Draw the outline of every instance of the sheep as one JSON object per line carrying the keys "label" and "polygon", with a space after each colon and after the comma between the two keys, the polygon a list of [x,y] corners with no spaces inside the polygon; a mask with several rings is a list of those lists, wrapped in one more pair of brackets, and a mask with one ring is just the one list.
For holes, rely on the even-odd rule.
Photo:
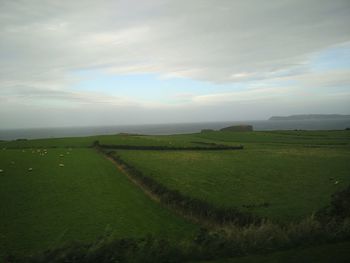
{"label": "sheep", "polygon": [[64,164],[59,164],[60,167],[64,167]]}
{"label": "sheep", "polygon": [[28,171],[33,171],[33,168],[28,168]]}
{"label": "sheep", "polygon": [[0,168],[0,173],[3,173],[5,171],[1,169]]}

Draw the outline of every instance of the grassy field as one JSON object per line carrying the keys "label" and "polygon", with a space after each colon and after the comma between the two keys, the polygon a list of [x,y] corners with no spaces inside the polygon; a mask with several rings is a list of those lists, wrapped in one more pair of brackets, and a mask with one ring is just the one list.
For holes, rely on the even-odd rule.
{"label": "grassy field", "polygon": [[342,131],[272,131],[250,132],[212,132],[200,133],[196,135],[198,138],[215,141],[219,143],[233,144],[241,143],[248,146],[265,146],[266,144],[271,146],[276,145],[287,145],[318,146],[323,146],[350,147],[350,131]]}
{"label": "grassy field", "polygon": [[238,258],[227,259],[223,259],[215,261],[209,261],[212,263],[264,263],[278,263],[282,262],[287,263],[311,263],[315,262],[320,263],[348,263],[350,256],[350,242],[346,242],[342,243],[334,244],[329,244],[306,248],[301,248],[278,252],[262,255],[246,256]]}
{"label": "grassy field", "polygon": [[[92,149],[48,149],[46,154],[33,150],[0,150],[0,167],[3,171],[0,175],[0,255],[5,252],[26,253],[31,253],[43,250],[49,247],[58,246],[63,242],[75,240],[90,241],[103,234],[107,231],[111,231],[118,237],[135,237],[144,236],[149,233],[159,236],[168,236],[172,238],[181,238],[194,232],[197,227],[176,216],[166,209],[162,208],[147,197],[124,176],[118,172],[114,165]],[[32,167],[32,171],[27,170]]]}
{"label": "grassy field", "polygon": [[329,147],[333,146],[340,147],[350,147],[350,131],[270,131],[248,132],[222,132],[217,131],[211,132],[188,134],[155,136],[133,135],[122,134],[114,135],[106,135],[83,137],[53,138],[48,139],[0,141],[0,148],[29,148],[33,147],[37,148],[44,147],[90,147],[96,139],[102,144],[153,146],[175,146],[179,147],[194,146],[200,146],[205,147],[205,143],[213,143],[231,145],[243,144],[248,147],[264,147],[266,144],[271,146],[279,144],[297,146],[295,145],[312,146],[318,146]]}
{"label": "grassy field", "polygon": [[[255,139],[249,132],[240,142],[249,141],[248,146],[244,150],[232,151],[170,151],[166,152],[154,151],[140,151],[118,150],[118,154],[126,161],[140,170],[145,174],[154,178],[171,189],[178,189],[184,194],[205,200],[217,206],[230,207],[234,206],[246,211],[250,211],[269,218],[283,221],[297,219],[310,214],[329,203],[331,194],[344,188],[349,185],[350,181],[349,173],[350,169],[350,148],[345,145],[349,137],[349,133],[339,132],[315,132],[305,133],[299,142],[293,137],[299,137],[292,133],[285,132],[281,133],[259,133]],[[221,139],[229,143],[237,143],[239,138],[233,133],[224,132]],[[313,146],[322,145],[322,134],[327,136],[326,146],[309,147],[310,142]],[[282,143],[277,144],[281,136],[287,139]],[[209,133],[218,141],[218,133]],[[253,140],[262,141],[263,145],[257,142],[253,143]],[[270,139],[263,139],[264,135]],[[266,202],[269,206],[262,206]],[[304,142],[309,138],[308,143]],[[275,135],[276,139],[271,135]]]}
{"label": "grassy field", "polygon": [[210,147],[210,143],[229,145],[244,145],[244,150],[206,151],[161,151],[117,150],[124,160],[133,165],[146,174],[172,189],[176,189],[187,195],[202,199],[221,207],[235,207],[280,221],[299,219],[328,204],[330,200],[331,194],[348,186],[350,182],[350,131],[275,131],[273,132],[209,132],[193,134],[158,136],[126,135],[111,135],[71,138],[27,140],[0,142],[0,247],[0,256],[6,252],[25,254],[35,253],[71,241],[91,241],[110,230],[118,237],[141,237],[149,233],[159,236],[168,236],[174,240],[193,235],[199,227],[187,222],[148,198],[138,187],[134,185],[109,161],[90,147],[96,139],[102,144],[144,146],[191,147],[195,146]]}
{"label": "grassy field", "polygon": [[[0,142],[0,148],[26,148],[61,147],[88,147],[92,145],[94,141],[98,140],[100,144],[121,145],[144,146],[175,146],[179,147],[194,146],[198,146],[198,144],[194,141],[199,140],[194,133],[194,135],[180,135],[158,136],[129,135],[128,135],[119,134],[121,135],[108,135],[85,137],[76,137],[62,138],[46,139],[26,140],[22,140],[6,141]],[[212,140],[200,139],[202,141],[210,141]]]}

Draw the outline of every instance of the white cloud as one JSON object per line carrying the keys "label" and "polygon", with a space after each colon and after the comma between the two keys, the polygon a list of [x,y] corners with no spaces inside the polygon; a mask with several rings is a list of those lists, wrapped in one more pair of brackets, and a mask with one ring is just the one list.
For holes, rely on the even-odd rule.
{"label": "white cloud", "polygon": [[[219,105],[225,103],[244,101],[270,101],[294,95],[304,87],[329,87],[333,85],[348,85],[350,81],[346,72],[323,74],[310,73],[306,66],[310,56],[332,46],[350,42],[350,2],[346,0],[284,0],[263,1],[257,0],[222,1],[208,0],[152,0],[144,1],[134,0],[72,1],[6,0],[0,2],[0,99],[4,110],[4,101],[18,103],[6,107],[11,108],[20,107],[25,102],[34,107],[40,101],[57,101],[80,105],[84,103],[123,107],[171,108],[175,106],[162,103],[135,102],[132,98],[113,97],[102,93],[80,92],[73,91],[69,88],[80,79],[71,73],[83,69],[92,69],[97,68],[111,74],[144,73],[157,73],[164,78],[181,77],[218,83],[250,81],[249,85],[256,88],[241,91],[223,92],[198,96],[186,94],[177,98],[181,105],[197,107],[201,105]],[[272,79],[295,80],[300,86],[294,86],[295,91],[291,91],[289,86],[266,87],[265,82]]]}
{"label": "white cloud", "polygon": [[289,94],[294,90],[289,88],[283,87],[270,87],[268,88],[258,88],[239,91],[222,93],[206,95],[197,96],[193,98],[193,102],[201,104],[217,104],[231,102],[235,103],[236,102],[243,102],[250,101],[257,102],[261,100],[273,100],[277,98],[284,97]]}
{"label": "white cloud", "polygon": [[65,83],[66,73],[71,70],[89,67],[104,67],[108,70],[114,68],[121,72],[142,72],[146,70],[167,75],[177,75],[216,82],[236,81],[249,76],[266,74],[303,63],[310,53],[350,40],[350,28],[343,25],[350,24],[350,3],[346,1],[270,1],[263,4],[259,1],[214,1],[210,0],[182,1],[157,0],[143,2],[142,1],[74,1],[74,3],[51,1],[30,1],[3,1],[1,8],[1,56],[2,79],[22,79],[28,81],[33,79],[57,81]]}
{"label": "white cloud", "polygon": [[347,70],[330,70],[323,72],[315,72],[306,74],[302,74],[298,76],[294,76],[293,78],[289,77],[289,79],[293,79],[293,80],[297,81],[306,88],[310,87],[325,88],[325,87],[329,88],[342,87],[344,86],[349,87],[350,83],[350,69],[345,69]]}

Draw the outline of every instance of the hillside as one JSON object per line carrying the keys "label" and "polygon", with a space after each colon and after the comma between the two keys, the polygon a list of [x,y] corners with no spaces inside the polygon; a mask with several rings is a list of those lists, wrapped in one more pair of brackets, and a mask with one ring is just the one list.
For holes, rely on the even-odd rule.
{"label": "hillside", "polygon": [[[0,143],[0,257],[10,254],[19,256],[19,260],[10,262],[29,262],[23,256],[34,255],[33,262],[181,262],[232,257],[279,251],[287,248],[304,247],[350,240],[350,231],[345,219],[337,217],[337,224],[327,223],[340,211],[346,210],[347,199],[342,200],[350,191],[345,191],[350,182],[348,175],[349,167],[350,131],[337,131],[296,131],[240,132],[214,131],[190,134],[158,136],[131,135],[126,134],[73,138],[5,141]],[[321,210],[336,203],[336,209]]]}

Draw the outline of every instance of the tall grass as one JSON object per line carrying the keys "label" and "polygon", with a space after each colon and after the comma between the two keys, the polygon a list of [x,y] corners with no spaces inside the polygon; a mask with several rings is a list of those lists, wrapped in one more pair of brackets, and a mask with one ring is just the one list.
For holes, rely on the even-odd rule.
{"label": "tall grass", "polygon": [[53,249],[32,257],[22,258],[9,257],[9,262],[18,263],[26,262],[35,263],[61,263],[66,262],[75,263],[79,262],[84,263],[100,262],[105,263],[128,262],[142,262],[146,263],[167,262],[183,262],[241,256],[249,254],[255,254],[266,253],[286,249],[342,241],[350,239],[350,218],[347,218],[336,224],[333,222],[322,223],[312,216],[297,223],[292,223],[282,226],[266,221],[259,225],[254,225],[240,226],[234,225],[219,229],[210,231],[203,228],[199,232],[194,238],[175,242],[150,236],[145,238],[133,239],[119,239],[109,234],[103,236],[94,242],[90,243],[73,243],[60,248]]}

